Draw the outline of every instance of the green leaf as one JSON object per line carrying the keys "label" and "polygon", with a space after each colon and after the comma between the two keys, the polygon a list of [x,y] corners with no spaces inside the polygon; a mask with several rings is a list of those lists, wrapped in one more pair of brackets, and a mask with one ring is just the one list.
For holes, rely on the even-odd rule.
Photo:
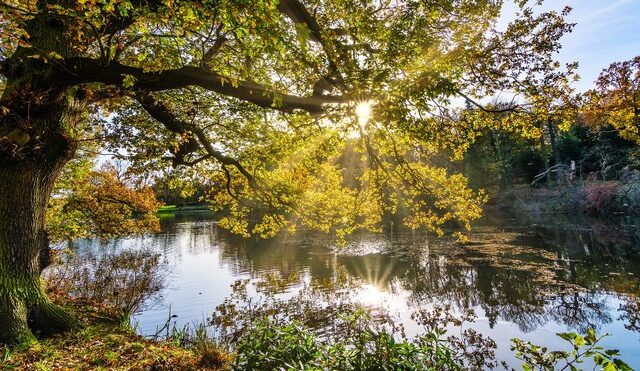
{"label": "green leaf", "polygon": [[135,77],[129,74],[123,74],[123,81],[122,86],[125,88],[130,88],[134,86],[137,80]]}

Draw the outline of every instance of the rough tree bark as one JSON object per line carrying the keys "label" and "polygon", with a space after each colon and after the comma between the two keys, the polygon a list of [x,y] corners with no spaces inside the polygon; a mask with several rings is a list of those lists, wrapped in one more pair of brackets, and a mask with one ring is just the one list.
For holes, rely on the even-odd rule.
{"label": "rough tree bark", "polygon": [[19,47],[8,60],[3,62],[3,73],[6,78],[6,86],[0,98],[0,174],[0,343],[17,343],[30,340],[39,334],[46,335],[66,330],[75,326],[77,322],[61,308],[51,302],[41,287],[40,272],[48,264],[49,242],[45,228],[45,213],[55,180],[65,163],[73,157],[75,144],[66,133],[69,128],[73,128],[83,117],[84,104],[68,91],[68,87],[59,77],[51,64],[33,55],[40,51],[53,51],[64,57],[73,55],[64,36],[66,26],[64,21],[45,13],[29,21],[28,26],[32,48]]}
{"label": "rough tree bark", "polygon": [[9,343],[23,342],[32,339],[35,333],[47,335],[71,328],[76,324],[75,320],[60,308],[49,301],[40,284],[40,272],[48,262],[49,244],[44,223],[46,207],[55,179],[64,161],[64,157],[43,163],[34,163],[30,161],[0,165],[0,342]]}
{"label": "rough tree bark", "polygon": [[[43,95],[41,90],[34,90],[29,85],[17,84],[9,90],[5,90],[1,103],[12,112],[0,119],[0,343],[17,343],[31,340],[36,335],[48,335],[69,329],[77,325],[77,321],[49,300],[40,284],[40,273],[48,265],[50,249],[45,224],[45,214],[55,181],[63,167],[74,155],[76,143],[65,135],[64,127],[72,127],[81,119],[84,105],[72,97],[59,94]],[[56,92],[50,88],[48,92]]]}

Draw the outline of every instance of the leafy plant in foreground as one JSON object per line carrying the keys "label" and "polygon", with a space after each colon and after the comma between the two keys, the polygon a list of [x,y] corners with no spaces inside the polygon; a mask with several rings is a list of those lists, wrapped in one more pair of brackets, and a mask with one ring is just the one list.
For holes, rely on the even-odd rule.
{"label": "leafy plant in foreground", "polygon": [[585,360],[590,359],[598,366],[602,369],[607,371],[618,370],[632,370],[632,368],[620,359],[616,357],[620,353],[616,350],[607,350],[597,344],[604,338],[608,336],[608,333],[597,337],[593,329],[589,329],[586,335],[584,336],[571,332],[567,333],[558,333],[557,335],[571,344],[572,348],[570,351],[548,351],[547,347],[543,347],[518,339],[512,339],[512,343],[511,350],[516,352],[516,357],[524,362],[522,366],[523,370],[579,370],[579,365],[584,363]]}
{"label": "leafy plant in foreground", "polygon": [[237,356],[233,365],[236,370],[256,369],[267,370],[440,370],[464,370],[464,366],[454,359],[453,353],[444,340],[436,333],[430,333],[412,341],[395,338],[392,333],[376,325],[364,311],[339,319],[349,323],[354,331],[347,337],[340,339],[322,336],[317,334],[297,321],[293,321],[283,326],[278,326],[269,321],[258,322],[240,339],[235,348]]}

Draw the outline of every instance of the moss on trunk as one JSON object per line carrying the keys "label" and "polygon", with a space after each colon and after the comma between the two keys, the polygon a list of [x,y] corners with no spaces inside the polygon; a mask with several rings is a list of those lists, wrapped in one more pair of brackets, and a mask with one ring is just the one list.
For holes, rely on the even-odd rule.
{"label": "moss on trunk", "polygon": [[27,160],[0,164],[0,342],[15,343],[32,340],[38,334],[46,335],[70,329],[78,323],[60,308],[50,302],[43,290],[40,281],[40,273],[45,265],[49,251],[49,243],[45,228],[45,212],[55,178],[65,160],[64,156],[37,163]]}

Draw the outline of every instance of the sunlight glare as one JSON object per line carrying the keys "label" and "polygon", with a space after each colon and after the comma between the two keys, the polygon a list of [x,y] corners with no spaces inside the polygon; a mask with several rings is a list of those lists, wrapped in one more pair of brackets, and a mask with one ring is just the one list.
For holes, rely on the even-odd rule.
{"label": "sunlight glare", "polygon": [[369,120],[371,117],[372,110],[372,106],[373,102],[371,101],[363,101],[358,103],[355,109],[355,112],[358,119],[359,124],[362,126],[366,124]]}
{"label": "sunlight glare", "polygon": [[357,293],[358,301],[365,306],[379,306],[385,304],[388,298],[386,296],[379,288],[373,285],[366,285]]}

